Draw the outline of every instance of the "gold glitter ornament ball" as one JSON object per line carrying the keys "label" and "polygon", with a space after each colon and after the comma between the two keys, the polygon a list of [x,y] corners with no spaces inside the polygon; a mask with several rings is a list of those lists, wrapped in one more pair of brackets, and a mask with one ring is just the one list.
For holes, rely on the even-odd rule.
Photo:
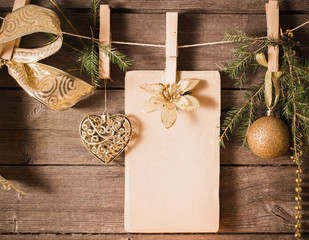
{"label": "gold glitter ornament ball", "polygon": [[285,123],[281,119],[271,116],[267,116],[259,119],[254,122],[250,127],[248,131],[247,137],[247,141],[250,148],[253,153],[258,156],[262,158],[268,159],[272,159],[280,156],[286,153],[289,148],[290,144],[290,135],[289,130]]}

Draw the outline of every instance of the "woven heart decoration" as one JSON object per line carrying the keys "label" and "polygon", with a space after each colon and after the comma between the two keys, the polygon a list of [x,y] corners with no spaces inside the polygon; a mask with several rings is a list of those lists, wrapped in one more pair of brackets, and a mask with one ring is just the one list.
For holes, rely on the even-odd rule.
{"label": "woven heart decoration", "polygon": [[103,163],[108,164],[123,152],[125,148],[130,140],[132,133],[132,126],[130,120],[125,116],[121,114],[110,115],[105,111],[102,116],[92,115],[86,116],[82,121],[80,125],[80,134],[82,141],[88,150],[90,152],[97,158],[103,162]]}

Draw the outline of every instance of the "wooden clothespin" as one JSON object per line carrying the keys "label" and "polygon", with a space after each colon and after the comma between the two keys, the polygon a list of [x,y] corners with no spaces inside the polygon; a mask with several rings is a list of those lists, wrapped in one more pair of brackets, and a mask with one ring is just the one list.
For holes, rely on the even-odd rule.
{"label": "wooden clothespin", "polygon": [[177,58],[178,54],[177,43],[178,21],[178,13],[176,12],[167,12],[166,15],[166,76],[164,84],[169,84],[176,83],[177,79]]}
{"label": "wooden clothespin", "polygon": [[[275,40],[279,39],[279,7],[278,0],[269,0],[269,3],[266,3],[266,8],[267,28],[267,36]],[[279,47],[277,46],[269,46],[268,49],[268,70],[272,72],[278,72],[279,68]]]}
{"label": "wooden clothespin", "polygon": [[[110,22],[110,9],[109,5],[101,5],[100,8],[100,26],[99,39],[103,44],[107,44],[110,45],[111,43]],[[109,56],[105,55],[105,53],[101,50],[100,49],[99,56],[99,77],[102,79],[110,79],[110,60]]]}
{"label": "wooden clothespin", "polygon": [[[7,60],[9,60],[11,59],[14,48],[14,47],[18,47],[20,43],[20,39],[17,39],[3,44],[2,46],[2,50],[0,56],[0,58]],[[15,10],[24,6],[28,4],[30,4],[30,0],[15,0],[12,11],[16,11]]]}

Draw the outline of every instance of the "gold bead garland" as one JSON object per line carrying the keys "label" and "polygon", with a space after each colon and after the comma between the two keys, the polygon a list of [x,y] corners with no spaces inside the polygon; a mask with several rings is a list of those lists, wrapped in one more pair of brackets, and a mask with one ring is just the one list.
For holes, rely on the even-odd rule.
{"label": "gold bead garland", "polygon": [[[295,207],[296,212],[295,216],[296,224],[294,225],[295,231],[294,237],[298,240],[301,238],[301,229],[302,225],[300,221],[302,220],[302,213],[301,215],[302,206],[301,204],[302,198],[300,195],[302,191],[302,187],[301,186],[302,180],[301,175],[303,171],[301,167],[301,160],[299,159],[303,154],[302,150],[297,150],[293,148],[290,149],[294,152],[294,156],[289,157],[297,164],[297,167],[296,172],[297,176],[294,182],[298,185],[295,187],[295,191],[297,194],[295,197],[296,204]],[[285,33],[285,34],[290,42],[291,49],[292,48],[293,48],[296,44],[294,40],[293,39],[293,35],[292,31],[288,29]],[[303,142],[301,140],[298,144],[302,147],[303,146]],[[300,133],[299,138],[303,138],[303,137],[302,133],[301,135]],[[293,50],[294,55],[295,54],[295,50]]]}
{"label": "gold bead garland", "polygon": [[302,181],[301,175],[303,171],[301,168],[301,163],[299,162],[297,162],[297,167],[296,171],[297,177],[295,181],[297,185],[295,189],[295,191],[297,194],[297,196],[295,196],[295,200],[297,203],[295,206],[296,213],[295,216],[296,223],[294,227],[295,227],[295,232],[294,237],[299,240],[301,238],[301,234],[300,232],[302,225],[300,221],[301,221],[302,217],[301,213],[302,207],[300,202],[302,201],[302,196],[301,198],[300,194],[302,191],[302,189],[300,185]]}

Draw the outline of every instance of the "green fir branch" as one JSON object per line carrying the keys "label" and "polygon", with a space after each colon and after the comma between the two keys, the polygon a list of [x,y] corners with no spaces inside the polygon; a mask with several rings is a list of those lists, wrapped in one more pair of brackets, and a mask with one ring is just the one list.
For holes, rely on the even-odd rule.
{"label": "green fir branch", "polygon": [[[233,108],[229,111],[226,114],[222,124],[221,125],[222,133],[219,139],[219,143],[223,146],[225,146],[224,143],[224,139],[229,139],[228,134],[228,132],[233,133],[238,123],[244,119],[248,119],[247,120],[242,122],[245,123],[247,127],[246,128],[242,128],[239,134],[244,138],[243,143],[244,141],[244,145],[246,145],[246,141],[245,139],[247,135],[248,128],[251,124],[255,117],[255,115],[254,110],[250,107],[254,107],[256,98],[261,98],[261,93],[264,88],[264,84],[262,84],[257,90],[255,87],[255,91],[253,95],[249,95],[247,92],[245,96],[246,102],[241,106],[237,106]],[[248,116],[244,117],[244,115],[249,113],[249,118]],[[249,110],[248,112],[248,108],[249,106]]]}
{"label": "green fir branch", "polygon": [[248,147],[247,140],[248,129],[249,129],[251,125],[255,120],[256,119],[254,105],[254,99],[252,99],[249,104],[247,109],[246,114],[243,114],[243,118],[241,122],[240,123],[238,134],[238,135],[242,140],[242,146]]}
{"label": "green fir branch", "polygon": [[291,157],[297,164],[301,164],[303,160],[303,155],[308,152],[308,148],[309,120],[309,113],[308,109],[309,103],[308,90],[308,81],[309,77],[307,73],[307,64],[304,60],[303,62],[296,56],[294,51],[288,45],[282,47],[283,59],[281,69],[285,74],[282,79],[281,84],[282,87],[287,94],[282,98],[281,106],[283,106],[283,114],[286,120],[289,124],[291,128],[292,138],[292,146],[293,156]]}
{"label": "green fir branch", "polygon": [[93,29],[96,32],[98,30],[99,20],[99,14],[100,4],[100,0],[90,0],[90,17]]}
{"label": "green fir branch", "polygon": [[124,72],[129,70],[131,66],[132,62],[131,60],[127,58],[127,56],[123,54],[115,48],[114,48],[109,45],[103,44],[100,42],[95,42],[99,45],[98,46],[104,53],[106,55],[110,58],[112,63],[117,64],[120,69]]}
{"label": "green fir branch", "polygon": [[264,37],[261,38],[248,36],[242,31],[237,31],[235,32],[226,32],[223,40],[237,43],[237,48],[233,50],[233,55],[235,60],[230,63],[225,67],[221,68],[222,71],[226,73],[231,79],[236,80],[235,86],[241,88],[247,81],[247,75],[249,71],[255,73],[261,66],[257,63],[255,58],[257,53],[266,53],[268,49],[268,46],[278,44],[278,42],[268,38]]}
{"label": "green fir branch", "polygon": [[92,85],[96,87],[100,87],[99,70],[99,53],[97,48],[95,42],[90,42],[82,51],[83,53],[78,60],[80,62],[81,66],[81,72],[86,74],[91,80]]}
{"label": "green fir branch", "polygon": [[[71,50],[79,54],[78,60],[77,60],[80,64],[79,71],[70,71],[76,73],[81,76],[86,75],[91,81],[92,85],[96,87],[100,87],[99,68],[99,52],[101,51],[110,58],[111,62],[119,67],[122,71],[126,71],[130,69],[132,63],[131,60],[117,49],[109,45],[104,44],[97,39],[99,27],[99,18],[100,0],[90,0],[90,18],[91,24],[90,29],[91,37],[87,37],[90,39],[82,39],[77,30],[74,26],[72,22],[69,18],[59,6],[56,2],[56,0],[50,0],[52,5],[61,17],[62,22],[69,26],[77,36],[72,36],[77,37],[83,42],[83,46],[81,48],[80,44],[75,46],[70,35],[70,41],[64,40],[63,44]],[[53,41],[55,37],[49,33],[48,38]]]}

